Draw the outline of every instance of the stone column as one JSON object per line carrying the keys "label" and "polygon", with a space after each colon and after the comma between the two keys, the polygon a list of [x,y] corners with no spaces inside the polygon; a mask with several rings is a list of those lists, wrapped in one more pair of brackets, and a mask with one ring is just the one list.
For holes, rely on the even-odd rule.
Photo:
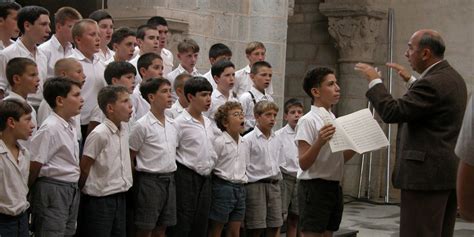
{"label": "stone column", "polygon": [[[386,50],[378,41],[380,34],[381,24],[386,17],[386,10],[382,10],[371,4],[371,0],[328,0],[320,4],[319,8],[322,14],[328,17],[328,27],[329,33],[335,41],[335,46],[339,53],[338,66],[338,71],[337,75],[341,89],[341,99],[336,108],[336,113],[339,117],[367,107],[367,100],[365,96],[367,89],[367,83],[354,69],[354,65],[359,62],[363,62],[372,64],[376,61],[374,53],[376,49],[381,50]],[[361,164],[361,159],[356,157],[349,162],[345,169],[345,176],[343,184],[346,193],[356,195],[359,183],[359,175]],[[372,170],[371,189],[369,192],[373,197],[373,190],[380,190],[380,184],[383,180],[383,170],[377,168]],[[382,161],[380,158],[381,152],[372,154],[376,158],[372,160],[378,164],[373,165],[381,167]],[[363,191],[367,188],[363,186]],[[380,192],[375,192],[377,196]],[[361,195],[365,195],[364,191]]]}

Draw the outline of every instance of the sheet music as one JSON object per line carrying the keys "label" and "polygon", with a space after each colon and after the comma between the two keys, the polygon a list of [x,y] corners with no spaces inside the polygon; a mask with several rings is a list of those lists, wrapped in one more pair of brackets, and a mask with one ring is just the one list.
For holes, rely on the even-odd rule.
{"label": "sheet music", "polygon": [[373,117],[369,109],[364,109],[348,115],[337,118],[334,122],[336,129],[336,133],[330,141],[330,145],[332,152],[335,152],[343,150],[351,149],[359,153],[362,153],[375,150],[380,149],[389,145],[388,140],[377,122]]}

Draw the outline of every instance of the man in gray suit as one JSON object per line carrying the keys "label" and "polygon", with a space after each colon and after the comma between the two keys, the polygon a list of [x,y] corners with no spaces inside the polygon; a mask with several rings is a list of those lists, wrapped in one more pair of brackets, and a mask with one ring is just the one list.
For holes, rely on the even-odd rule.
{"label": "man in gray suit", "polygon": [[366,95],[384,122],[389,123],[398,123],[396,162],[392,176],[392,181],[395,188],[401,188],[400,236],[428,237],[453,236],[456,212],[456,172],[458,160],[455,154],[454,150],[461,125],[466,104],[467,91],[465,81],[449,64],[444,58],[445,44],[439,33],[433,30],[419,30],[413,34],[408,43],[408,48],[405,54],[412,68],[421,75],[418,80],[410,79],[410,74],[401,66],[397,64],[386,64],[398,71],[399,75],[409,84],[407,92],[400,99],[395,99],[390,95],[382,82],[378,73],[372,66],[361,63],[357,64],[355,69],[363,73],[369,82],[369,88]]}

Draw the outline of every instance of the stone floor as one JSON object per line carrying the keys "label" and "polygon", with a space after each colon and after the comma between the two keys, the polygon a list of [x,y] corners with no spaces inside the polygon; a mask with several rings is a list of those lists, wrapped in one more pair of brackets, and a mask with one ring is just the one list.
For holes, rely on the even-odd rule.
{"label": "stone floor", "polygon": [[[399,214],[400,210],[399,206],[393,205],[376,205],[363,202],[354,201],[345,204],[341,228],[346,229],[359,230],[358,237],[399,237],[398,227],[399,229]],[[468,223],[458,218],[456,223],[454,236],[459,237],[474,237],[474,223]]]}

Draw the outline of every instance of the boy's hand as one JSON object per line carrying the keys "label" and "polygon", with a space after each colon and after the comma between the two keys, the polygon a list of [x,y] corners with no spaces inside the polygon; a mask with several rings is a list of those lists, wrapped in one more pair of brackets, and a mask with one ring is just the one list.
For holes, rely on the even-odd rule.
{"label": "boy's hand", "polygon": [[362,63],[357,63],[354,68],[356,71],[360,71],[366,78],[368,81],[369,82],[375,79],[381,78],[380,74],[379,73],[375,68],[368,64]]}
{"label": "boy's hand", "polygon": [[397,71],[398,75],[406,82],[411,78],[411,74],[401,65],[396,63],[386,63],[386,66]]}
{"label": "boy's hand", "polygon": [[318,139],[317,141],[319,142],[321,146],[331,139],[335,132],[335,128],[332,124],[328,124],[326,125],[325,125],[320,129]]}

